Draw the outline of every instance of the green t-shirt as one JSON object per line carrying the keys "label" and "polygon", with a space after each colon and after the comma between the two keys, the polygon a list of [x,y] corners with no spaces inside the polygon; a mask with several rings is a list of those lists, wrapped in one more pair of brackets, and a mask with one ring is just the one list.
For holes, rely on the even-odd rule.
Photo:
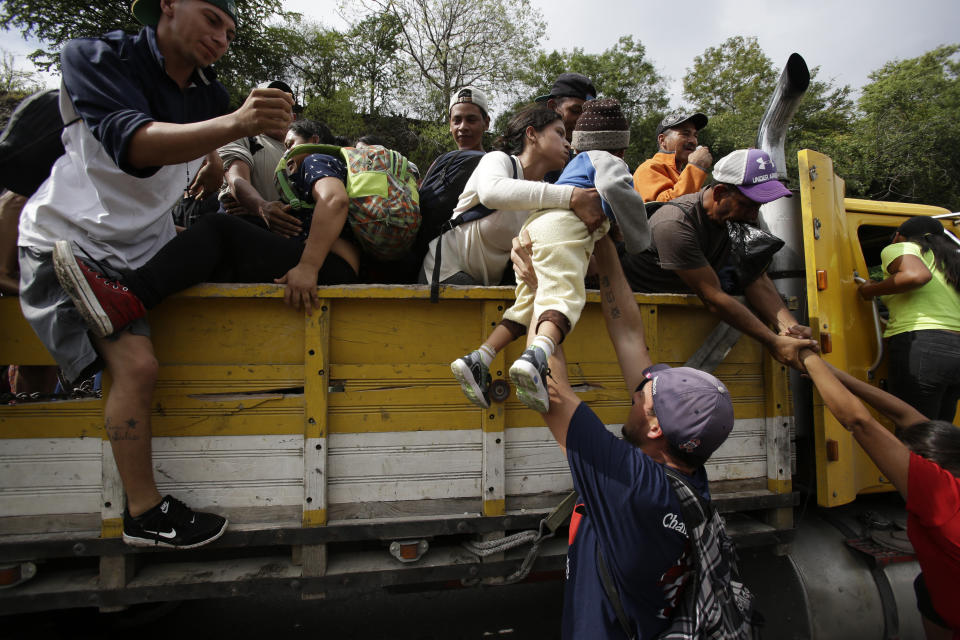
{"label": "green t-shirt", "polygon": [[888,267],[891,262],[904,255],[912,255],[920,258],[932,274],[931,280],[922,286],[907,292],[882,296],[882,300],[889,310],[890,314],[884,337],[890,337],[907,331],[924,330],[943,330],[960,331],[960,293],[946,281],[942,272],[935,268],[933,254],[929,251],[922,254],[919,245],[909,242],[890,244],[881,251],[882,266],[885,273],[889,274]]}

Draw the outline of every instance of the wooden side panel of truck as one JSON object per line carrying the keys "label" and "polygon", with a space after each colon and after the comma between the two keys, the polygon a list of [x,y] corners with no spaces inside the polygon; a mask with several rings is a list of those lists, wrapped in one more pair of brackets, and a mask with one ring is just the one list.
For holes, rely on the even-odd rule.
{"label": "wooden side panel of truck", "polygon": [[[363,574],[376,586],[399,580],[504,575],[516,568],[507,555],[482,561],[458,547],[461,540],[531,528],[572,488],[566,461],[538,415],[522,406],[512,393],[485,412],[466,401],[449,371],[449,361],[479,344],[512,301],[513,289],[446,287],[439,304],[430,304],[425,286],[361,286],[320,288],[321,308],[310,317],[284,306],[281,287],[270,285],[202,285],[169,299],[149,315],[161,370],[152,412],[155,475],[161,493],[173,493],[193,506],[228,514],[232,525],[223,539],[205,549],[210,553],[249,555],[251,545],[282,545],[288,553],[250,569],[244,583],[279,574],[285,580],[311,578],[312,591],[333,590],[334,576]],[[0,407],[0,563],[32,560],[60,555],[98,559],[79,594],[100,606],[130,602],[137,581],[150,580],[149,559],[119,542],[124,495],[102,424],[102,399],[38,401]],[[707,467],[718,504],[733,516],[752,512],[736,533],[777,543],[792,531],[792,409],[786,371],[751,340],[741,338],[715,371],[732,391],[736,420],[735,430]],[[570,379],[585,400],[616,433],[630,403],[602,320],[597,293],[592,293],[581,322],[565,343]],[[707,338],[718,321],[691,295],[638,296],[653,358],[675,366],[684,363]],[[1,298],[0,363],[53,364],[22,318],[15,298]],[[26,607],[24,596],[36,595],[29,608],[77,605],[76,599],[53,598],[62,583],[46,582],[43,565],[35,579],[0,595],[0,610]],[[389,542],[426,539],[430,549],[418,562],[402,563],[388,553]],[[495,360],[490,373],[505,386],[507,365],[523,351],[518,341]],[[560,568],[565,549],[562,540],[541,552],[540,568]],[[104,591],[102,584],[127,585],[129,589]],[[193,570],[182,580],[204,585]],[[444,568],[415,577],[417,567]]]}

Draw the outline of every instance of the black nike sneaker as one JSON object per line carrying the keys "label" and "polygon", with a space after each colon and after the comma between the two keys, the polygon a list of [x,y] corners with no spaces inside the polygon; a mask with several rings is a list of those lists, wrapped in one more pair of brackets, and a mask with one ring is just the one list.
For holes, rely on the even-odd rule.
{"label": "black nike sneaker", "polygon": [[224,533],[228,523],[227,519],[216,514],[193,511],[182,502],[168,495],[159,504],[137,517],[132,517],[125,508],[123,518],[123,539],[125,543],[134,546],[159,546],[180,549],[189,549],[202,546],[217,539]]}

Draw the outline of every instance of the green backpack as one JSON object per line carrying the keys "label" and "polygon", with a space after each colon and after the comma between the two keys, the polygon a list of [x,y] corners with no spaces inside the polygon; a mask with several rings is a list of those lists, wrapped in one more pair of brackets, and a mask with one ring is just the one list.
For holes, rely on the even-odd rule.
{"label": "green backpack", "polygon": [[288,159],[298,155],[320,153],[342,158],[347,166],[346,192],[349,198],[348,221],[356,238],[365,252],[380,260],[395,260],[401,258],[411,249],[421,224],[421,216],[415,176],[407,159],[397,152],[378,146],[369,146],[360,149],[323,144],[301,144],[291,148],[281,157],[276,170],[276,184],[283,200],[295,209],[314,209],[314,203],[298,197],[290,182],[287,166]]}

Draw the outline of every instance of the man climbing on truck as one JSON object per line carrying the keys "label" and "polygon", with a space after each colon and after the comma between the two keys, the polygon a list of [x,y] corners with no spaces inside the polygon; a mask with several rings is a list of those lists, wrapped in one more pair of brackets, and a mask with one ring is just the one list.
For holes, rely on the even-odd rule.
{"label": "man climbing on truck", "polygon": [[[79,247],[78,254],[116,268],[137,268],[176,235],[170,211],[204,160],[219,165],[216,148],[234,140],[289,126],[293,97],[279,89],[255,89],[238,111],[228,114],[228,95],[209,67],[224,55],[235,35],[237,15],[234,0],[135,0],[130,11],[145,26],[136,36],[113,31],[101,37],[69,41],[62,51],[63,86],[60,111],[81,117],[64,129],[65,154],[56,162],[49,178],[26,204],[20,224],[21,310],[71,383],[106,367],[112,381],[106,396],[104,426],[127,498],[123,518],[123,540],[131,545],[193,548],[217,539],[227,526],[225,517],[194,511],[172,496],[161,497],[154,480],[151,441],[151,407],[158,366],[145,317],[128,324],[121,318],[134,316],[129,309],[112,309],[122,330],[103,337],[93,336],[55,273],[52,254],[58,239]],[[88,268],[91,287],[116,288],[116,283]]]}
{"label": "man climbing on truck", "polygon": [[[703,465],[724,442],[735,424],[731,397],[725,385],[710,374],[691,368],[654,364],[647,349],[641,314],[622,270],[613,242],[607,236],[595,243],[595,259],[605,320],[632,403],[622,427],[623,441],[610,434],[601,419],[579,399],[568,381],[562,348],[551,357],[550,406],[544,418],[557,443],[564,448],[581,504],[572,517],[564,603],[563,638],[627,638],[624,627],[629,625],[630,637],[657,638],[667,627],[694,564],[688,545],[680,501],[672,488],[668,473],[679,472],[690,487],[709,501],[707,477]],[[527,247],[515,242],[513,257],[519,277],[533,287],[537,283]],[[797,340],[798,348],[814,344],[809,340]],[[608,585],[615,587],[617,604],[613,602]]]}

